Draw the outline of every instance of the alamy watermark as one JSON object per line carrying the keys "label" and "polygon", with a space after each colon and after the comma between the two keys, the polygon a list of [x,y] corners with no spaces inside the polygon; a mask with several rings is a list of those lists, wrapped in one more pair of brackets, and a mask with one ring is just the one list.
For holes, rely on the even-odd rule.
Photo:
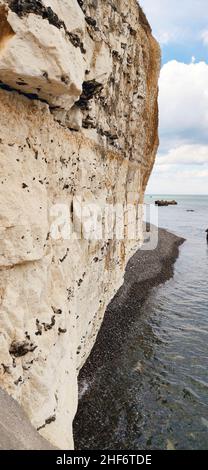
{"label": "alamy watermark", "polygon": [[63,203],[59,203],[52,205],[49,212],[50,222],[50,237],[55,240],[86,240],[90,241],[113,240],[121,241],[126,240],[134,242],[141,241],[141,250],[153,250],[157,247],[158,241],[158,208],[152,204],[121,204],[123,203],[110,204],[100,201],[93,202],[84,200],[81,196],[77,196],[69,204]]}

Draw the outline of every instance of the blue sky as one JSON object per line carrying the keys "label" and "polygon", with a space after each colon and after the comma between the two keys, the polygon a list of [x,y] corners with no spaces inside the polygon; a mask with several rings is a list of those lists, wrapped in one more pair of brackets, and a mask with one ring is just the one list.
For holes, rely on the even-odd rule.
{"label": "blue sky", "polygon": [[147,193],[198,194],[208,194],[208,0],[139,0],[153,29],[153,33],[159,41],[162,49],[162,66],[159,86],[160,90],[159,98],[160,118],[160,146],[154,170],[148,186]]}

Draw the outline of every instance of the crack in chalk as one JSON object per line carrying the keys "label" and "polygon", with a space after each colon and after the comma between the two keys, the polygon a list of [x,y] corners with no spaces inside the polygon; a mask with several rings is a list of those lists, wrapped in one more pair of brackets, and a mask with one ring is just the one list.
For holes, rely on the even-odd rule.
{"label": "crack in chalk", "polygon": [[79,99],[75,104],[78,107],[82,109],[87,109],[88,107],[88,101],[89,101],[95,96],[101,92],[103,88],[103,85],[95,80],[94,78],[93,80],[85,81],[83,82],[82,89],[82,93]]}
{"label": "crack in chalk", "polygon": [[3,369],[4,372],[2,373],[6,374],[6,373],[10,375],[11,373],[10,366],[8,366],[3,363],[1,363],[1,365]]}
{"label": "crack in chalk", "polygon": [[80,49],[83,54],[87,53],[83,43],[77,34],[68,31],[64,21],[59,19],[58,15],[54,12],[50,6],[47,7],[43,5],[42,0],[8,0],[9,6],[11,10],[15,12],[18,16],[22,17],[31,13],[38,15],[43,19],[47,19],[49,23],[59,29],[63,28],[66,34],[70,41],[76,48],[80,48]]}
{"label": "crack in chalk", "polygon": [[52,423],[53,421],[54,423],[56,419],[56,415],[55,414],[46,419],[44,424],[37,428],[37,432],[38,431],[46,427],[46,425],[48,425]]}
{"label": "crack in chalk", "polygon": [[11,92],[15,92],[26,97],[27,98],[31,100],[37,100],[44,103],[49,105],[48,101],[41,98],[36,94],[24,92],[9,85],[5,83],[3,83],[0,79],[0,89],[1,89],[5,91]]}
{"label": "crack in chalk", "polygon": [[63,22],[59,19],[57,14],[53,11],[51,7],[45,7],[42,2],[42,0],[8,0],[9,5],[10,9],[14,12],[19,16],[22,17],[31,13],[32,13],[36,14],[49,21],[49,23],[60,29],[63,25]]}
{"label": "crack in chalk", "polygon": [[67,257],[69,252],[69,248],[67,248],[66,254],[63,256],[64,257],[58,260],[62,263],[63,263]]}

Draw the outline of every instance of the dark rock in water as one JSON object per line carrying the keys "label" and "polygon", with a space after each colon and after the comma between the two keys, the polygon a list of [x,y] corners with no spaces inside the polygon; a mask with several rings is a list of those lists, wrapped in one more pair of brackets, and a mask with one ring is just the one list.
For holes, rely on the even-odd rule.
{"label": "dark rock in water", "polygon": [[158,207],[162,206],[177,205],[178,205],[177,201],[173,200],[172,201],[164,200],[157,200],[156,202],[155,200],[155,205],[160,206]]}
{"label": "dark rock in water", "polygon": [[4,391],[0,389],[0,450],[55,450],[49,442],[42,438],[36,430],[31,424],[25,413],[19,404],[10,396]]}
{"label": "dark rock in water", "polygon": [[187,210],[187,212],[192,212],[192,213],[196,211],[194,210]]}

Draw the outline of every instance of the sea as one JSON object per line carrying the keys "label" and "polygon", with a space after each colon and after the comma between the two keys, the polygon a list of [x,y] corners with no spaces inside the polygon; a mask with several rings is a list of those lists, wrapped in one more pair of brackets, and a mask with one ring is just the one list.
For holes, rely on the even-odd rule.
{"label": "sea", "polygon": [[[90,433],[83,433],[83,440],[80,444],[80,448],[87,449],[181,450],[208,449],[208,245],[205,232],[208,227],[208,196],[160,195],[149,195],[144,199],[148,203],[153,203],[157,199],[176,199],[178,206],[159,207],[159,226],[164,228],[187,240],[180,248],[180,253],[175,265],[173,278],[158,287],[153,288],[144,304],[135,306],[138,310],[138,317],[122,348],[116,365],[106,371],[104,366],[97,375],[97,394],[100,388],[99,410],[93,409],[93,398],[89,410],[89,420],[94,420],[95,424]],[[98,418],[102,415],[102,422]]]}

